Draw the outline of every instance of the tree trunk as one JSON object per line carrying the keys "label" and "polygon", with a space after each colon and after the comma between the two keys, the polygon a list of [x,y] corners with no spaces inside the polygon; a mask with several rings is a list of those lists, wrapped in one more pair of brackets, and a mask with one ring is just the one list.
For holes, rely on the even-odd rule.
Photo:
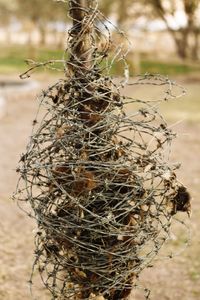
{"label": "tree trunk", "polygon": [[128,18],[128,5],[127,0],[123,0],[123,3],[119,2],[118,5],[118,18],[117,22],[119,27],[123,29],[125,32],[127,28],[125,28],[126,26],[125,24]]}
{"label": "tree trunk", "polygon": [[197,60],[199,59],[199,32],[197,29],[194,33],[194,45],[192,49],[192,60],[196,61]]}
{"label": "tree trunk", "polygon": [[177,55],[182,59],[186,59],[188,57],[189,51],[188,36],[188,32],[187,30],[183,30],[175,31],[171,29],[170,30],[168,26],[168,29],[175,43]]}
{"label": "tree trunk", "polygon": [[175,39],[175,42],[178,56],[182,59],[186,59],[188,55],[187,50],[188,47],[186,42],[185,39]]}
{"label": "tree trunk", "polygon": [[45,24],[44,24],[40,22],[39,21],[38,27],[40,35],[40,40],[39,42],[40,46],[45,46],[46,44],[46,28]]}
{"label": "tree trunk", "polygon": [[79,73],[84,73],[90,70],[92,66],[92,56],[93,52],[92,43],[92,38],[93,34],[92,33],[93,29],[89,22],[89,16],[86,9],[88,8],[91,1],[85,0],[72,0],[69,2],[70,6],[70,15],[73,20],[73,27],[70,33],[71,38],[70,40],[70,44],[71,53],[69,61],[73,67],[74,71]]}

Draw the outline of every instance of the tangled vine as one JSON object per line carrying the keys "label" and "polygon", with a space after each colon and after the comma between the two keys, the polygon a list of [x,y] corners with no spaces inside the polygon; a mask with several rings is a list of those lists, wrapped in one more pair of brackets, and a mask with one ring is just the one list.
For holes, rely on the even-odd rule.
{"label": "tangled vine", "polygon": [[[64,61],[65,77],[57,82],[42,93],[40,98],[43,117],[34,120],[34,129],[25,153],[21,157],[18,169],[20,177],[15,197],[20,204],[29,203],[32,209],[31,215],[37,222],[37,231],[35,237],[35,259],[33,269],[37,269],[45,286],[51,293],[52,299],[111,300],[127,299],[133,287],[137,285],[138,276],[144,268],[148,267],[169,236],[171,222],[177,211],[190,212],[189,195],[185,187],[178,181],[175,173],[178,166],[168,163],[168,150],[175,135],[157,110],[160,101],[145,101],[122,95],[124,85],[142,85],[151,84],[165,87],[165,100],[175,96],[174,91],[175,83],[162,76],[146,74],[129,83],[127,78],[123,81],[116,81],[108,74],[116,60],[125,61],[122,46],[113,44],[108,22],[99,11],[97,1],[73,0],[69,3],[69,14],[73,21],[73,25],[68,34],[68,42],[67,57]],[[33,65],[22,77],[29,76],[30,72],[39,65]]]}

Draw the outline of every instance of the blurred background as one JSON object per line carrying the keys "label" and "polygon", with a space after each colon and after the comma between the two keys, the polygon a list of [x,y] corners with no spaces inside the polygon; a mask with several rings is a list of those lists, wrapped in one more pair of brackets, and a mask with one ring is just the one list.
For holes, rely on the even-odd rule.
{"label": "blurred background", "polygon": [[[103,0],[99,0],[100,9],[114,24],[124,30],[132,43],[132,48],[128,58],[131,66],[135,65],[132,71],[133,73],[154,72],[169,74],[176,74],[189,73],[200,70],[199,60],[200,56],[200,7],[199,0]],[[6,73],[24,70],[25,66],[24,59],[29,58],[43,60],[50,58],[61,58],[65,46],[66,36],[66,30],[70,24],[64,1],[42,0],[0,0],[0,41],[1,45],[0,62],[0,73]]]}
{"label": "blurred background", "polygon": [[[157,73],[167,75],[185,88],[187,92],[185,97],[161,105],[161,110],[169,125],[177,133],[178,138],[173,145],[171,157],[172,162],[182,162],[182,167],[178,175],[180,179],[188,188],[191,193],[193,208],[193,212],[190,225],[192,238],[189,246],[183,253],[172,260],[160,260],[155,263],[155,267],[145,270],[141,278],[144,287],[152,289],[152,300],[200,300],[200,205],[199,201],[200,193],[200,77],[200,0],[99,0],[100,9],[113,23],[121,28],[127,35],[132,45],[127,59],[132,77],[142,73]],[[37,95],[50,84],[64,75],[61,66],[60,71],[40,68],[29,79],[20,80],[19,75],[27,70],[26,59],[41,61],[52,59],[62,59],[67,39],[67,31],[70,26],[70,21],[67,12],[65,1],[41,0],[0,0],[0,138],[1,142],[0,151],[0,266],[0,300],[23,300],[32,299],[29,292],[28,285],[29,276],[33,259],[33,236],[34,224],[11,200],[17,181],[17,176],[15,171],[20,155],[24,150],[31,132],[32,125],[38,106]],[[135,86],[126,90],[129,95],[142,99],[159,97],[161,91],[149,86],[137,87]],[[187,235],[184,230],[177,228],[170,240],[169,252],[179,252],[187,242]],[[36,299],[50,299],[43,287],[39,284],[40,280],[36,280]],[[118,64],[113,66],[112,73],[116,76],[121,76],[122,70]],[[141,293],[131,297],[138,300],[144,299]],[[117,36],[112,38],[118,43]]]}

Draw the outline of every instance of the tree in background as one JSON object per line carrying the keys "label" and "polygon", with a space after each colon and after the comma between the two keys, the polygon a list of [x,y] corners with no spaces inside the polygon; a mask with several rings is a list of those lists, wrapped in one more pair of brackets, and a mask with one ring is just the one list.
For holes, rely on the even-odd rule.
{"label": "tree in background", "polygon": [[143,5],[142,1],[134,0],[123,0],[123,2],[120,0],[113,1],[107,0],[101,0],[100,3],[100,10],[107,16],[112,15],[110,14],[115,14],[116,18],[117,25],[119,25],[123,30],[124,28],[126,32],[130,27],[130,25],[134,24],[137,19],[137,18],[141,16],[141,7],[144,15],[144,9],[146,10]]}
{"label": "tree in background", "polygon": [[37,28],[40,34],[40,45],[45,45],[46,41],[46,37],[47,29],[49,23],[59,21],[66,20],[66,13],[61,2],[59,6],[57,2],[55,2],[48,0],[36,0],[32,1],[28,0],[17,0],[18,2],[18,8],[17,15],[24,24],[28,24],[29,22],[29,28]]}
{"label": "tree in background", "polygon": [[11,1],[4,0],[0,0],[0,24],[5,25],[7,25],[9,23],[11,16],[15,13],[17,6],[17,2],[15,0]]}
{"label": "tree in background", "polygon": [[[199,37],[200,31],[198,14],[200,13],[200,1],[198,0],[136,0],[123,0],[125,1],[116,0],[115,2],[107,0],[101,0],[101,8],[107,16],[111,14],[111,13],[115,12],[118,25],[123,28],[128,25],[135,23],[138,17],[142,15],[146,17],[148,21],[156,18],[160,18],[164,23],[168,31],[172,37],[175,43],[177,54],[180,58],[185,59],[187,58],[195,60],[199,59]],[[179,25],[177,17],[181,15],[184,20],[184,23]]]}
{"label": "tree in background", "polygon": [[14,16],[15,16],[17,8],[17,0],[8,1],[6,0],[0,0],[0,25],[4,27],[4,32],[6,32],[6,41],[8,45],[10,41],[10,29],[9,25],[13,17]]}
{"label": "tree in background", "polygon": [[[104,15],[110,17],[112,14],[115,19],[117,26],[125,32],[127,37],[130,42],[132,39],[130,35],[132,26],[133,26],[141,15],[141,12],[146,13],[146,10],[149,10],[149,7],[145,7],[141,1],[135,0],[123,0],[125,1],[118,0],[114,1],[106,0],[100,0],[100,9],[104,14]],[[140,74],[140,57],[139,53],[134,49],[130,49],[130,44],[129,42],[127,46],[129,49],[128,53],[126,57],[129,65],[130,74]],[[116,35],[114,37],[115,43],[117,39],[122,39],[122,36]],[[117,41],[120,43],[122,41]]]}
{"label": "tree in background", "polygon": [[[189,58],[195,60],[199,59],[199,34],[200,34],[198,13],[200,13],[200,0],[179,0],[181,1],[173,0],[166,0],[168,1],[160,0],[147,0],[146,5],[151,5],[153,15],[159,17],[165,24],[174,41],[176,46],[177,52],[180,58],[184,59]],[[183,25],[177,25],[177,17],[179,13],[182,13],[182,17],[185,21]],[[174,28],[175,22],[178,28]]]}

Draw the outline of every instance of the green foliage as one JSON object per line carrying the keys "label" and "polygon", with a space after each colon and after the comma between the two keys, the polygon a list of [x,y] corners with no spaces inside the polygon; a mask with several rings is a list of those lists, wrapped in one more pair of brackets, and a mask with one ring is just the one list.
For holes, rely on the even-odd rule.
{"label": "green foliage", "polygon": [[[34,47],[18,46],[9,47],[9,48],[6,47],[1,51],[0,56],[0,73],[8,73],[15,72],[19,73],[23,72],[28,68],[26,63],[25,60],[28,59],[33,59],[39,62],[41,62],[54,59],[58,60],[62,59],[63,55],[63,51],[61,50],[53,50],[42,48],[38,49],[32,48]],[[38,71],[44,71],[43,67],[42,69],[38,69]]]}
{"label": "green foliage", "polygon": [[159,73],[165,75],[172,75],[187,74],[192,72],[199,71],[200,73],[200,66],[190,65],[185,64],[187,63],[181,63],[163,62],[152,60],[148,60],[146,59],[141,61],[141,73],[146,73],[144,72],[153,73]]}

